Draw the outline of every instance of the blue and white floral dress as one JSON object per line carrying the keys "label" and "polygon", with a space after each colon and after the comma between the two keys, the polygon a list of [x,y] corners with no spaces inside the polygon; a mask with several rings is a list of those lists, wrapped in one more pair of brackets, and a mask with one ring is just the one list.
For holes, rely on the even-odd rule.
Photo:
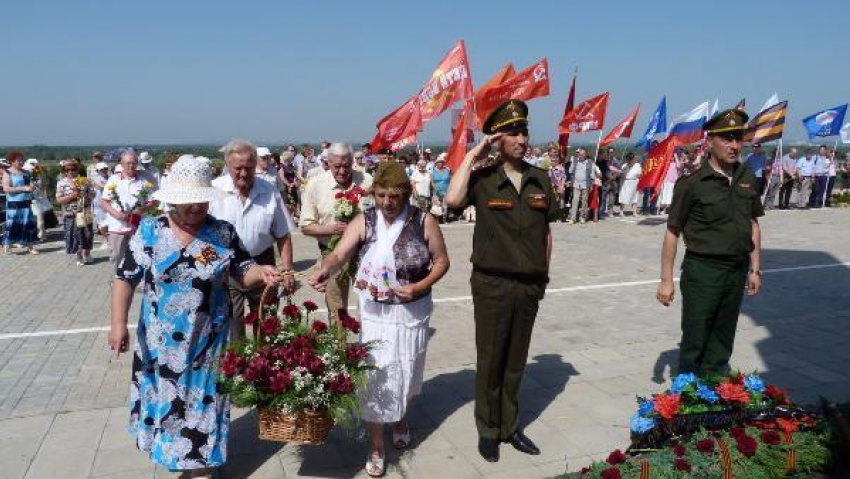
{"label": "blue and white floral dress", "polygon": [[243,247],[232,225],[209,216],[192,243],[184,248],[171,229],[168,217],[144,219],[127,246],[128,250],[117,270],[116,277],[135,285],[144,280],[144,292],[135,348],[130,393],[131,415],[129,429],[139,449],[149,454],[152,461],[171,470],[193,469],[219,466],[225,463],[230,403],[228,397],[219,393],[216,384],[216,364],[226,345],[230,319],[230,304],[226,283],[229,276],[242,277],[254,263]]}

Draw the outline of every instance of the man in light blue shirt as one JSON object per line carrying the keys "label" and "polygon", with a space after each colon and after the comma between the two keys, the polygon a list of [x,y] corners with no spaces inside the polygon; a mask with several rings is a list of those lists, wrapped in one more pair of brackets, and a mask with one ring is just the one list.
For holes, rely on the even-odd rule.
{"label": "man in light blue shirt", "polygon": [[761,145],[758,143],[753,143],[752,148],[752,152],[748,155],[746,160],[747,164],[753,171],[757,179],[758,187],[758,191],[761,196],[764,192],[765,185],[764,172],[767,162],[767,158],[762,149]]}
{"label": "man in light blue shirt", "polygon": [[799,183],[798,196],[798,208],[805,208],[811,205],[813,193],[812,187],[813,181],[814,159],[811,149],[807,148],[803,157],[801,157],[796,166]]}
{"label": "man in light blue shirt", "polygon": [[813,166],[814,184],[813,193],[813,197],[811,202],[813,207],[818,208],[822,207],[824,203],[826,189],[830,162],[828,148],[824,145],[819,146],[818,154],[814,157]]}

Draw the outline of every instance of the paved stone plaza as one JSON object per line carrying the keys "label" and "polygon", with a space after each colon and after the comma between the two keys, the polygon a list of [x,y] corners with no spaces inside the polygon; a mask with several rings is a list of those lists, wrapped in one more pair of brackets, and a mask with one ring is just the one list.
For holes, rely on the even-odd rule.
{"label": "paved stone plaza", "polygon": [[[503,445],[501,461],[493,465],[479,458],[472,409],[475,351],[469,286],[471,225],[454,224],[444,229],[453,264],[446,278],[435,289],[436,304],[424,391],[409,414],[415,443],[404,455],[388,449],[388,477],[545,477],[576,470],[613,449],[628,446],[628,420],[635,407],[634,394],[646,395],[662,389],[677,358],[680,298],[667,310],[655,301],[663,218],[628,218],[581,226],[556,225],[551,288],[540,308],[521,396],[522,422],[544,453],[529,457]],[[96,265],[79,269],[65,253],[57,234],[38,257],[0,256],[0,478],[144,478],[177,476],[150,464],[125,431],[131,355],[112,362],[107,346],[109,264],[104,251],[95,252]],[[732,366],[764,372],[770,381],[790,389],[797,402],[814,402],[820,394],[834,400],[850,400],[850,295],[847,290],[850,280],[850,210],[771,212],[763,220],[763,293],[744,302]],[[323,447],[301,447],[258,441],[255,414],[234,408],[228,463],[221,477],[275,478],[300,476],[361,477],[368,448],[363,431],[334,431],[330,442]],[[316,246],[309,238],[295,236],[297,269],[306,269],[314,262]],[[319,298],[313,291],[300,290],[296,299]]]}

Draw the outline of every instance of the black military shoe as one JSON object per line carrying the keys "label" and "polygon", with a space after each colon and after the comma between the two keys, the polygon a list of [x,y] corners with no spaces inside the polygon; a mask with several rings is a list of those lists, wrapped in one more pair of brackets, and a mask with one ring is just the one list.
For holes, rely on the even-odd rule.
{"label": "black military shoe", "polygon": [[517,450],[526,454],[533,455],[539,455],[541,450],[526,436],[518,429],[506,442],[508,442]]}
{"label": "black military shoe", "polygon": [[499,462],[499,441],[495,439],[479,438],[478,449],[480,454],[486,461],[491,462]]}

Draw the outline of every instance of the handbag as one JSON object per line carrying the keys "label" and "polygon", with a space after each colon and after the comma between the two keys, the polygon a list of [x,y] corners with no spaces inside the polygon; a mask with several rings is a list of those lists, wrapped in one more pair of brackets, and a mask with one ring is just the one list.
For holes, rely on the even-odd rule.
{"label": "handbag", "polygon": [[75,226],[79,228],[84,228],[92,224],[94,220],[93,213],[90,209],[84,207],[85,199],[81,197],[78,203],[78,211],[75,215]]}

